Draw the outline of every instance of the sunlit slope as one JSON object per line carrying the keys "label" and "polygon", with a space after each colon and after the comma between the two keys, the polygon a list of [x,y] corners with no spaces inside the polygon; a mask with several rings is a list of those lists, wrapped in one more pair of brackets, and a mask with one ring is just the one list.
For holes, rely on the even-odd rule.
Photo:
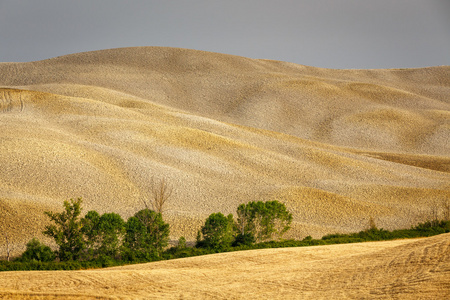
{"label": "sunlit slope", "polygon": [[281,200],[294,214],[293,237],[316,236],[331,232],[359,230],[366,226],[370,217],[375,218],[378,226],[386,228],[406,227],[427,217],[433,204],[450,198],[450,125],[449,121],[450,67],[404,70],[328,70],[280,62],[260,60],[190,50],[144,47],[82,53],[31,63],[0,63],[0,227],[7,229],[20,246],[41,231],[46,220],[41,211],[60,209],[62,200],[82,196],[86,210],[95,209],[100,212],[115,211],[127,217],[142,207],[142,199],[149,197],[150,177],[165,178],[174,186],[174,193],[165,216],[171,224],[174,240],[181,235],[193,240],[202,221],[212,212],[233,213],[238,204],[252,200]]}
{"label": "sunlit slope", "polygon": [[[92,86],[106,88],[137,96],[145,100],[202,115],[236,123],[286,133],[305,138],[329,142],[335,144],[393,151],[401,150],[431,154],[447,154],[442,140],[449,129],[448,121],[450,77],[450,67],[398,70],[329,70],[273,61],[257,60],[234,56],[181,49],[144,47],[107,50],[70,55],[32,63],[2,65],[0,84],[10,86],[24,86],[71,96],[97,97],[104,93],[87,88]],[[82,85],[86,88],[77,87],[72,84]]]}
{"label": "sunlit slope", "polygon": [[219,254],[167,261],[98,270],[78,271],[62,271],[8,272],[0,273],[0,295],[8,299],[44,296],[50,299],[89,299],[97,297],[129,299],[299,299],[331,298],[336,299],[352,298],[401,299],[447,299],[450,295],[450,235],[446,234],[423,239],[295,248],[257,250]]}

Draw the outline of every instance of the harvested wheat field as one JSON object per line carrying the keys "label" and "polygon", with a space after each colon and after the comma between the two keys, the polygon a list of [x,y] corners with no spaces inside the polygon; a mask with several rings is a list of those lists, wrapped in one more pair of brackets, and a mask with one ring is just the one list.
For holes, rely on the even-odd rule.
{"label": "harvested wheat field", "polygon": [[167,261],[97,270],[75,271],[58,271],[6,272],[0,273],[0,297],[7,299],[23,298],[28,299],[78,299],[237,299],[322,299],[351,298],[364,299],[368,298],[391,299],[447,299],[450,295],[450,233],[429,238],[353,244],[279,249],[268,249],[226,253]]}
{"label": "harvested wheat field", "polygon": [[[42,211],[60,211],[64,199],[83,197],[84,211],[115,212],[126,218],[142,208],[142,200],[150,196],[150,178],[165,178],[175,190],[163,216],[171,225],[171,239],[183,236],[193,241],[197,231],[208,215],[214,212],[234,213],[238,204],[260,200],[280,200],[293,213],[294,221],[289,237],[302,238],[308,235],[319,237],[326,233],[358,231],[367,227],[369,218],[373,217],[377,226],[387,229],[405,228],[427,218],[434,205],[450,198],[450,66],[415,69],[369,70],[330,70],[277,61],[261,60],[192,50],[154,47],[137,47],[87,52],[27,63],[0,63],[0,232],[8,232],[16,255],[24,250],[24,245],[33,237],[43,238],[41,233],[47,220]],[[0,255],[5,254],[5,243],[1,242]]]}

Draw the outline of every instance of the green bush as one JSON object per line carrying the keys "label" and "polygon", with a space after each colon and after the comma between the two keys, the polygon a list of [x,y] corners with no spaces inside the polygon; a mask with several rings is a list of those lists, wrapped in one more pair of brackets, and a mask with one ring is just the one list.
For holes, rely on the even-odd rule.
{"label": "green bush", "polygon": [[155,260],[160,256],[164,248],[168,245],[169,235],[169,225],[163,221],[161,214],[148,209],[145,209],[138,212],[133,216],[129,218],[125,226],[125,231],[126,231],[122,248],[122,254],[126,260],[132,261],[135,260]]}
{"label": "green bush", "polygon": [[387,230],[374,228],[350,234],[331,234],[323,236],[322,240],[328,243],[349,243],[371,241],[391,240],[396,239],[409,238],[426,237],[444,233],[450,232],[450,221],[434,221],[430,222],[420,223],[416,226],[412,226],[411,229],[405,229],[390,231]]}
{"label": "green bush", "polygon": [[256,241],[256,239],[252,232],[248,232],[243,234],[241,233],[240,233],[236,236],[234,241],[232,245],[234,247],[240,246],[251,245],[255,243]]}
{"label": "green bush", "polygon": [[181,237],[180,237],[178,241],[177,248],[181,250],[181,249],[185,249],[187,247],[186,242],[186,240],[184,236],[183,236]]}
{"label": "green bush", "polygon": [[199,247],[208,248],[216,250],[223,250],[230,247],[233,241],[233,217],[231,214],[226,217],[221,213],[214,213],[209,216],[205,222],[204,226],[201,228],[201,232],[203,239],[199,241],[196,246]]}
{"label": "green bush", "polygon": [[41,243],[38,239],[34,238],[32,240],[27,243],[25,252],[23,253],[19,259],[20,261],[25,262],[35,261],[46,262],[54,261],[56,257],[55,253],[48,246],[41,244]]}

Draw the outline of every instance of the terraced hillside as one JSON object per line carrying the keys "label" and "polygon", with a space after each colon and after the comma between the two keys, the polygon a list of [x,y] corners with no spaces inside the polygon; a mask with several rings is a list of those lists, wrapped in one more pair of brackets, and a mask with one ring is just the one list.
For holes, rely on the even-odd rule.
{"label": "terraced hillside", "polygon": [[[37,62],[0,64],[0,232],[8,232],[18,252],[32,236],[39,236],[46,221],[43,210],[61,210],[62,199],[84,197],[84,211],[118,212],[125,218],[142,208],[142,200],[150,196],[151,177],[166,179],[175,189],[164,218],[170,223],[173,240],[183,235],[192,240],[202,222],[211,212],[233,213],[238,204],[253,200],[280,200],[294,213],[294,224],[291,237],[301,238],[307,235],[318,237],[326,233],[355,231],[366,227],[371,216],[377,225],[387,229],[405,227],[427,218],[434,205],[450,198],[450,66],[419,69],[385,70],[340,70],[322,69],[283,62],[251,59],[221,54],[173,48],[140,47],[107,50],[75,54]],[[0,255],[5,252],[3,241],[0,245]]]}

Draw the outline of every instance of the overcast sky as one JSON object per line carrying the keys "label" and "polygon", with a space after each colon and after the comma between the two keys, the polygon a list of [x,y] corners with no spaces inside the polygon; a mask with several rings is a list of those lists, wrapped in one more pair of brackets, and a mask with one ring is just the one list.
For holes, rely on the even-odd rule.
{"label": "overcast sky", "polygon": [[272,59],[325,68],[403,68],[450,65],[450,0],[275,0],[125,0],[0,0],[0,62],[40,60],[72,53],[112,48],[136,46],[169,46],[217,52],[255,58]]}

